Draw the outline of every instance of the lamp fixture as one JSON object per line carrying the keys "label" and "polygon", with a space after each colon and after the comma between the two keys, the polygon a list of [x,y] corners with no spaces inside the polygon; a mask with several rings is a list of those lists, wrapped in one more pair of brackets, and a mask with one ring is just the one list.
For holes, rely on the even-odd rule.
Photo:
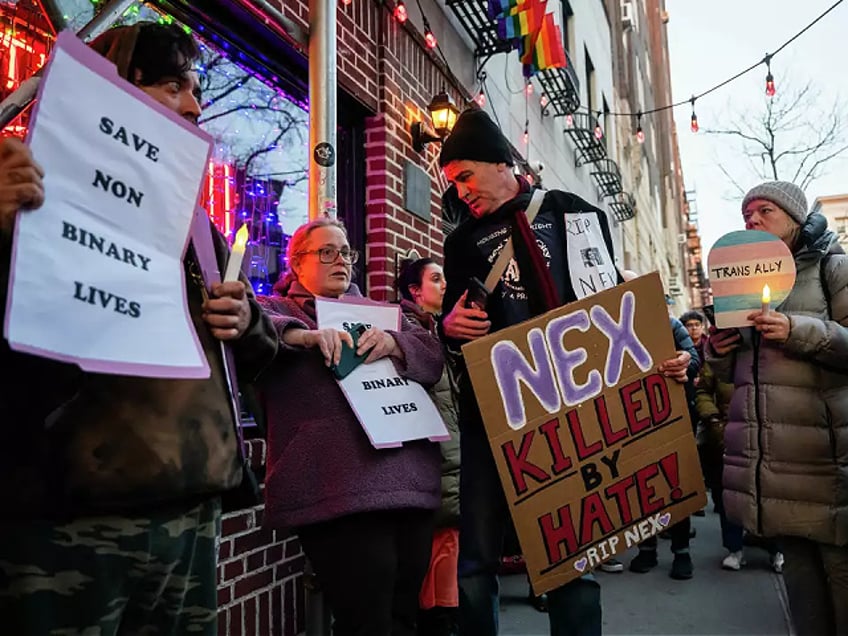
{"label": "lamp fixture", "polygon": [[427,144],[436,141],[441,142],[452,130],[459,115],[459,109],[446,91],[442,91],[433,97],[428,107],[431,114],[432,128],[421,121],[414,122],[411,127],[412,145],[417,152],[422,152]]}

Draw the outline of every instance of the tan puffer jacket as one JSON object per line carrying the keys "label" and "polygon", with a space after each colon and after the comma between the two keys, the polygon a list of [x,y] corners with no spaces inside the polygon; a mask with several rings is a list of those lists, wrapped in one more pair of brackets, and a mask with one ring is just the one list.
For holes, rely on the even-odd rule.
{"label": "tan puffer jacket", "polygon": [[[744,344],[735,353],[719,359],[710,351],[707,357],[718,377],[732,380],[736,387],[729,407],[729,422],[725,433],[724,502],[729,517],[762,536],[795,536],[833,545],[848,545],[848,327],[848,259],[819,216],[814,214],[805,225],[805,231],[812,224],[821,228],[808,244],[796,253],[797,280],[791,294],[777,309],[791,318],[790,339],[782,346],[752,339],[752,329],[743,329]],[[826,279],[831,308],[821,281]]]}

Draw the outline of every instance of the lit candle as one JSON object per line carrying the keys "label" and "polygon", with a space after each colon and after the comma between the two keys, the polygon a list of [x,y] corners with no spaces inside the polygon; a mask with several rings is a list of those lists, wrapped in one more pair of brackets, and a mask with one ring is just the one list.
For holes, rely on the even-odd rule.
{"label": "lit candle", "polygon": [[238,280],[245,251],[246,245],[249,235],[247,224],[243,224],[237,232],[228,262],[223,282],[230,282]]}
{"label": "lit candle", "polygon": [[767,284],[763,286],[762,297],[762,314],[768,314],[770,310],[770,289]]}

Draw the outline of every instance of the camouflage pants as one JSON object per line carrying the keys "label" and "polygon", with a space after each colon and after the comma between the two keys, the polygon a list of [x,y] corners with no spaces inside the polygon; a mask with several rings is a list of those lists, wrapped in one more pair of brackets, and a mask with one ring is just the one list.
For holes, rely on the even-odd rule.
{"label": "camouflage pants", "polygon": [[141,517],[104,516],[84,518],[60,524],[43,521],[0,523],[0,634],[19,636],[81,636],[187,634],[213,635],[217,632],[216,541],[220,531],[221,511],[220,500],[215,498],[199,504]]}

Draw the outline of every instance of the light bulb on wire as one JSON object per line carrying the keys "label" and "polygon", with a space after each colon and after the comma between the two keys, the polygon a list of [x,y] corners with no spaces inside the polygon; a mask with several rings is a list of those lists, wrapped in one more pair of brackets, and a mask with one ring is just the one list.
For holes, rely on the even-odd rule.
{"label": "light bulb on wire", "polygon": [[528,81],[526,84],[525,88],[525,92],[527,96],[528,96],[532,95],[533,91],[533,84]]}
{"label": "light bulb on wire", "polygon": [[482,88],[474,99],[475,103],[481,108],[484,108],[486,103],[486,96]]}
{"label": "light bulb on wire", "polygon": [[692,113],[690,123],[690,128],[691,132],[696,133],[699,131],[699,124],[697,116],[694,109],[695,99],[693,96],[690,100],[692,107]]}
{"label": "light bulb on wire", "polygon": [[601,113],[599,110],[598,114],[598,118],[596,121],[596,125],[594,129],[594,135],[597,140],[601,140],[603,137],[603,130],[600,124]]}
{"label": "light bulb on wire", "polygon": [[570,113],[566,115],[565,122],[566,128],[570,129],[573,128],[574,123],[573,119],[573,115]]}
{"label": "light bulb on wire", "polygon": [[772,97],[776,94],[776,90],[773,76],[771,72],[770,63],[771,56],[767,54],[765,60],[767,67],[766,83],[765,88],[765,92],[768,97]]}
{"label": "light bulb on wire", "polygon": [[408,18],[408,12],[403,0],[398,0],[393,11],[393,15],[397,22],[402,24],[406,22]]}
{"label": "light bulb on wire", "polygon": [[641,123],[641,119],[642,115],[640,111],[637,115],[637,126],[635,136],[638,143],[644,143],[645,139],[645,135],[642,128]]}
{"label": "light bulb on wire", "polygon": [[540,104],[542,108],[546,108],[549,103],[549,99],[547,95],[543,94],[540,99]]}
{"label": "light bulb on wire", "polygon": [[428,27],[425,31],[424,37],[426,45],[430,50],[434,49],[438,46],[438,42],[435,35],[433,33]]}

